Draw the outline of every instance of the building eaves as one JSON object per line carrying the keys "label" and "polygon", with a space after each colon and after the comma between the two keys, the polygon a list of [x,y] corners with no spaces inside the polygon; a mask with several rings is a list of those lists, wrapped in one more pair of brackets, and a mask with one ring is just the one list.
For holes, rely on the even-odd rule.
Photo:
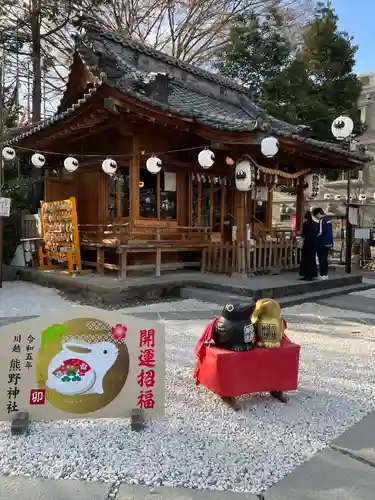
{"label": "building eaves", "polygon": [[57,114],[51,118],[37,123],[38,124],[33,125],[26,131],[15,137],[9,139],[4,142],[4,146],[10,146],[15,145],[19,142],[36,133],[42,131],[72,115],[80,108],[92,98],[92,97],[99,89],[105,81],[105,76],[103,73],[97,80],[94,85],[78,102],[74,104],[64,112]]}

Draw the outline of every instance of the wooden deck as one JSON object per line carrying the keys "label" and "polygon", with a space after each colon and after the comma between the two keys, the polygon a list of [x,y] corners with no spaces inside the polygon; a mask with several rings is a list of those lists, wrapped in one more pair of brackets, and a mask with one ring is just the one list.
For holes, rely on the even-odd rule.
{"label": "wooden deck", "polygon": [[[80,226],[80,242],[83,249],[96,251],[96,261],[83,261],[87,265],[95,266],[98,273],[103,275],[105,269],[117,271],[119,278],[125,279],[129,271],[142,271],[155,270],[155,275],[160,276],[163,269],[175,269],[187,267],[200,267],[200,260],[195,259],[188,260],[179,258],[182,253],[201,253],[210,245],[211,237],[211,229],[204,227],[183,227],[179,226],[163,227],[158,226],[154,227],[146,226],[131,227],[126,223],[115,223],[106,225],[95,225]],[[148,262],[136,263],[131,261],[131,257],[140,254],[149,254]],[[116,253],[116,263],[108,262],[109,254]],[[162,257],[168,254],[175,257],[164,262]]]}
{"label": "wooden deck", "polygon": [[[220,233],[212,232],[210,227],[170,226],[131,226],[127,223],[112,223],[108,224],[86,225],[79,225],[81,249],[91,257],[83,259],[84,265],[96,268],[97,273],[103,276],[106,271],[116,271],[118,279],[126,279],[131,271],[152,271],[159,277],[163,271],[190,268],[200,269],[202,273],[226,274],[230,276],[234,273],[248,274],[261,273],[267,274],[284,269],[297,269],[300,262],[300,252],[289,232],[274,231],[263,235],[257,240],[233,242],[223,242]],[[140,254],[144,262],[138,262]]]}

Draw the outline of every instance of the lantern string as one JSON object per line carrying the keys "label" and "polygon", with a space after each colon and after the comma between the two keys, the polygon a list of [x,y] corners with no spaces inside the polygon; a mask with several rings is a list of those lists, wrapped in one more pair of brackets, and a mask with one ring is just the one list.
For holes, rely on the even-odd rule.
{"label": "lantern string", "polygon": [[38,149],[27,148],[19,146],[14,145],[4,146],[4,148],[9,148],[17,150],[24,151],[32,153],[39,153],[45,155],[66,156],[64,157],[74,156],[80,158],[84,158],[88,157],[95,158],[107,158],[108,156],[112,158],[131,158],[139,156],[154,156],[161,155],[161,156],[179,152],[191,151],[196,150],[203,150],[208,148],[207,144],[203,145],[191,147],[158,152],[153,152],[141,151],[135,154],[134,153],[124,154],[113,154],[109,155],[88,153],[71,153],[47,151]]}

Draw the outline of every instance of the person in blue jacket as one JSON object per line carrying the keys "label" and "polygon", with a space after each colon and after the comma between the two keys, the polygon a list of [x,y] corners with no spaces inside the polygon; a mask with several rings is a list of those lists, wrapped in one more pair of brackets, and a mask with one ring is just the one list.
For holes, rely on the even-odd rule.
{"label": "person in blue jacket", "polygon": [[312,213],[314,218],[319,221],[319,226],[317,242],[317,254],[319,263],[320,277],[324,280],[328,279],[328,255],[329,251],[333,248],[333,238],[332,221],[327,217],[322,208],[315,208]]}

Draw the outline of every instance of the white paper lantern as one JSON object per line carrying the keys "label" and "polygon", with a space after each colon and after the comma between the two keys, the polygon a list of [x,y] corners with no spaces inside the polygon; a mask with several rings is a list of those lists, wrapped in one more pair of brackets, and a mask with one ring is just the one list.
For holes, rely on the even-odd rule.
{"label": "white paper lantern", "polygon": [[115,173],[117,169],[117,164],[113,159],[109,158],[106,158],[102,163],[102,169],[106,174],[111,175]]}
{"label": "white paper lantern", "polygon": [[319,174],[315,173],[314,173],[307,175],[305,179],[305,183],[307,183],[307,187],[305,189],[305,193],[306,197],[310,198],[314,198],[319,194],[320,188],[320,179]]}
{"label": "white paper lantern", "polygon": [[73,157],[69,157],[64,160],[64,166],[67,171],[72,173],[73,172],[77,170],[79,165],[77,159]]}
{"label": "white paper lantern", "polygon": [[351,118],[344,116],[338,116],[332,123],[331,130],[334,137],[339,140],[343,140],[347,138],[352,134],[354,126],[353,121]]}
{"label": "white paper lantern", "polygon": [[242,160],[237,163],[235,169],[235,179],[236,187],[239,191],[244,192],[250,191],[252,189],[254,177],[254,167],[250,161],[246,160]]}
{"label": "white paper lantern", "polygon": [[46,161],[44,156],[43,155],[39,153],[34,153],[31,159],[32,164],[36,167],[38,168],[42,168],[45,164]]}
{"label": "white paper lantern", "polygon": [[267,137],[262,140],[261,143],[261,150],[262,154],[268,158],[271,158],[275,156],[278,152],[279,148],[279,144],[278,140],[274,137],[270,136],[272,137]]}
{"label": "white paper lantern", "polygon": [[158,157],[154,156],[151,156],[146,162],[146,167],[149,172],[153,174],[155,174],[159,173],[162,167],[162,162]]}
{"label": "white paper lantern", "polygon": [[198,162],[202,167],[206,169],[211,167],[214,163],[215,159],[214,153],[208,148],[201,151],[198,156]]}
{"label": "white paper lantern", "polygon": [[2,155],[5,160],[10,161],[15,159],[16,154],[14,149],[9,147],[5,147],[2,151]]}

